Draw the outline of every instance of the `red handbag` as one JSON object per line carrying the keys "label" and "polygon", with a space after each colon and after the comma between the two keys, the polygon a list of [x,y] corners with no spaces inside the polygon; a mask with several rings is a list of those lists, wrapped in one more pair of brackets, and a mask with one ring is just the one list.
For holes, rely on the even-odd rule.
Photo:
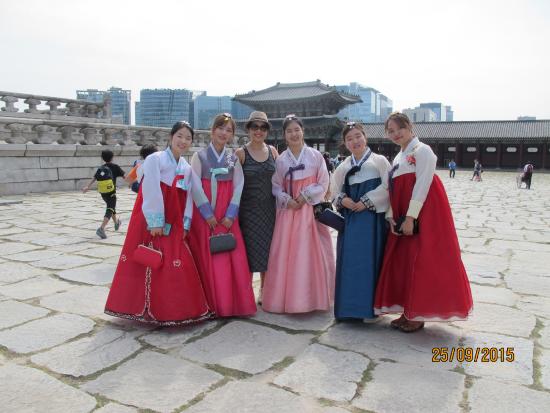
{"label": "red handbag", "polygon": [[163,259],[163,255],[161,251],[154,248],[154,247],[151,241],[149,245],[141,244],[135,249],[132,257],[135,262],[146,267],[150,267],[152,269],[157,269],[161,267]]}

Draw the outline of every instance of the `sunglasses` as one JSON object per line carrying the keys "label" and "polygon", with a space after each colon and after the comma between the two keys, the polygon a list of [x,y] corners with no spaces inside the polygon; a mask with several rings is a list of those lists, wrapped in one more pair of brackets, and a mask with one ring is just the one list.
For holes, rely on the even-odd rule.
{"label": "sunglasses", "polygon": [[289,114],[285,116],[285,120],[296,120],[298,119],[296,115],[294,114]]}
{"label": "sunglasses", "polygon": [[268,131],[269,128],[268,127],[266,124],[260,124],[252,123],[254,124],[250,125],[249,129],[253,131],[262,130],[260,131],[264,132]]}
{"label": "sunglasses", "polygon": [[185,125],[186,126],[191,128],[191,126],[189,122],[184,120],[180,121],[177,123]]}
{"label": "sunglasses", "polygon": [[351,129],[355,127],[356,126],[356,122],[347,122],[345,127],[348,129]]}

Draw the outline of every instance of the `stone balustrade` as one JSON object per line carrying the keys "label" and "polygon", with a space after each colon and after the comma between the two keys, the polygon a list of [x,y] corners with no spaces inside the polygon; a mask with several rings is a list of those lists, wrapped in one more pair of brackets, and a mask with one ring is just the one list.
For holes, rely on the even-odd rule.
{"label": "stone balustrade", "polygon": [[[125,171],[129,171],[133,163],[139,156],[140,146],[151,143],[162,149],[167,146],[170,128],[134,126],[112,123],[110,118],[94,117],[106,107],[99,104],[74,100],[12,93],[0,92],[0,100],[6,103],[0,112],[0,196],[38,192],[78,190],[92,177],[96,169],[102,162],[100,156],[102,150],[111,149],[115,155],[114,162],[120,165]],[[187,156],[206,146],[210,140],[210,132],[205,130],[196,130],[193,145]],[[21,113],[14,105],[23,97],[30,108]],[[235,147],[243,144],[247,138],[236,136],[231,146]],[[43,111],[36,108],[44,101],[51,109]]]}
{"label": "stone balustrade", "polygon": [[[4,106],[0,108],[0,116],[13,116],[13,114],[29,118],[44,118],[57,119],[61,117],[74,117],[94,119],[101,119],[105,122],[111,123],[111,99],[109,95],[106,95],[103,102],[91,102],[87,101],[46,96],[0,91],[0,102],[4,102]],[[19,105],[27,105],[28,107],[22,111],[20,111]],[[50,107],[47,109],[39,109],[40,105]]]}

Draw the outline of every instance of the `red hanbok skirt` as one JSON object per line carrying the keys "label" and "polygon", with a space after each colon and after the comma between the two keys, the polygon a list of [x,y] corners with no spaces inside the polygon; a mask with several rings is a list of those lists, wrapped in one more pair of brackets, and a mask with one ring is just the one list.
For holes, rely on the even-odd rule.
{"label": "red hanbok skirt", "polygon": [[[147,229],[147,225],[142,209],[143,198],[141,188],[136,199],[124,244],[105,307],[105,312],[109,315],[163,325],[180,325],[202,321],[213,316],[207,303],[202,284],[192,255],[186,241],[182,241],[183,231],[183,213],[186,202],[187,192],[175,187],[160,183],[165,207],[165,221],[171,224],[169,235],[152,237]],[[139,244],[149,244],[151,241],[155,249],[160,249],[163,254],[162,267],[153,269],[134,262],[132,258],[134,251]],[[181,179],[178,175],[174,180]]]}
{"label": "red hanbok skirt", "polygon": [[[222,317],[235,316],[244,316],[256,314],[256,307],[252,283],[244,242],[237,217],[234,221],[230,231],[236,239],[236,247],[233,251],[214,254],[211,254],[209,247],[209,239],[212,234],[209,226],[195,206],[190,234],[190,248],[196,260],[203,283],[209,305],[217,315]],[[218,181],[217,186],[217,199],[214,214],[218,222],[222,220],[233,195],[233,181]],[[202,179],[203,188],[207,197],[211,202],[211,183],[209,179]],[[228,232],[226,228],[220,224],[212,233],[216,234]]]}
{"label": "red hanbok skirt", "polygon": [[[429,191],[418,218],[419,226],[419,233],[411,236],[397,236],[389,233],[382,268],[377,287],[374,307],[377,314],[403,312],[407,319],[417,321],[449,321],[466,319],[473,307],[471,292],[468,279],[461,258],[460,248],[448,199],[443,185],[438,176],[434,175]],[[414,172],[397,176],[393,181],[393,188],[390,198],[394,219],[400,216],[406,215],[416,179]]]}

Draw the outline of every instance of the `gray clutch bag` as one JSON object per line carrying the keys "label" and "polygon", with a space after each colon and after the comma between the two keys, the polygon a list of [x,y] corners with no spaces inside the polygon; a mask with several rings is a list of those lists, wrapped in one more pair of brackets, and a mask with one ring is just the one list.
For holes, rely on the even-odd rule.
{"label": "gray clutch bag", "polygon": [[236,242],[235,238],[232,233],[225,233],[223,234],[213,235],[209,237],[210,247],[210,251],[212,254],[231,251],[236,248]]}

